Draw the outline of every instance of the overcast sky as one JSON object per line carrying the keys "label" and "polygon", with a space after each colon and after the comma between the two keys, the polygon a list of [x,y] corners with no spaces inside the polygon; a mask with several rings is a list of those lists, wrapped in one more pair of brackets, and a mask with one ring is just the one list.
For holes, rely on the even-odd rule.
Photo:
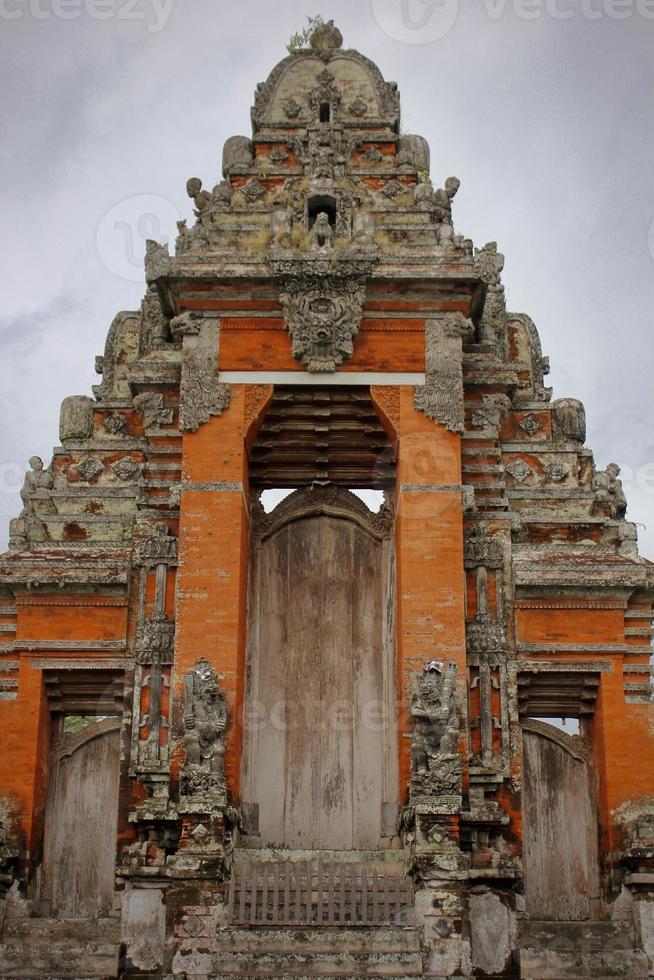
{"label": "overcast sky", "polygon": [[197,174],[210,188],[219,177],[222,142],[233,133],[250,134],[249,111],[255,87],[285,55],[285,43],[310,13],[336,18],[346,42],[371,57],[401,90],[404,131],[426,135],[432,147],[432,178],[439,187],[450,174],[463,181],[455,203],[455,227],[479,245],[494,239],[507,257],[504,277],[510,310],[532,315],[551,361],[555,397],[580,397],[587,406],[590,444],[601,467],[614,460],[623,466],[631,519],[641,523],[641,551],[654,559],[654,411],[652,406],[654,275],[654,0],[411,0],[324,0],[321,6],[290,1],[225,3],[218,0],[0,0],[0,66],[3,100],[0,144],[2,237],[0,335],[0,548],[6,544],[8,520],[20,511],[18,492],[28,456],[38,453],[47,462],[57,441],[59,404],[66,395],[90,393],[94,354],[101,353],[109,324],[117,310],[137,308],[143,293],[142,258],[145,237],[174,238],[176,217],[192,215],[184,182]]}

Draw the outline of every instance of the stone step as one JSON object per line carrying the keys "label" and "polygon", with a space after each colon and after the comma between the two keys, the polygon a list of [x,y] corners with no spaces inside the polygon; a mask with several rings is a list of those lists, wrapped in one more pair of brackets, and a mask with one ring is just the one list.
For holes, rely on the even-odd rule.
{"label": "stone step", "polygon": [[0,944],[0,977],[41,978],[93,978],[97,980],[118,976],[119,945],[114,943],[88,942],[77,940],[64,940],[49,941],[45,939],[34,940],[28,935],[22,938],[4,939]]}
{"label": "stone step", "polygon": [[82,941],[100,941],[104,943],[118,943],[120,935],[120,919],[111,917],[96,919],[71,918],[67,919],[54,919],[42,917],[9,918],[5,920],[3,935],[5,939],[17,938],[32,942],[41,940],[58,941],[73,940]]}
{"label": "stone step", "polygon": [[419,931],[415,928],[319,928],[306,929],[258,928],[220,928],[214,942],[203,941],[203,951],[199,952],[195,943],[183,944],[175,957],[174,975],[184,974],[188,978],[201,976],[266,978],[339,977],[397,978],[422,977],[423,970]]}
{"label": "stone step", "polygon": [[597,980],[620,977],[630,980],[644,980],[649,976],[647,957],[642,950],[634,949],[632,942],[609,922],[540,922],[533,921],[520,923],[520,975],[523,980],[548,980],[567,976]]}
{"label": "stone step", "polygon": [[420,935],[416,928],[399,928],[390,926],[378,929],[370,928],[343,928],[313,927],[309,929],[274,928],[258,927],[250,929],[244,928],[221,928],[217,935],[217,943],[220,948],[226,948],[235,953],[302,953],[306,952],[326,954],[336,952],[345,947],[351,953],[411,953],[420,952]]}
{"label": "stone step", "polygon": [[[265,954],[254,956],[250,953],[220,953],[212,957],[209,975],[220,977],[246,977],[250,978],[293,977],[373,977],[378,978],[423,977],[422,957],[420,953],[404,954],[385,954],[381,953],[355,954],[343,950],[337,953]],[[187,976],[192,976],[187,970]]]}

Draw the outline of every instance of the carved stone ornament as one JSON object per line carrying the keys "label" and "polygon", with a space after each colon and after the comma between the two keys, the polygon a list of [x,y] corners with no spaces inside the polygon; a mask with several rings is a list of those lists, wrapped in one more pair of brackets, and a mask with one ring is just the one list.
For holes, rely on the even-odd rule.
{"label": "carved stone ornament", "polygon": [[150,664],[167,665],[172,664],[174,656],[175,623],[167,619],[164,613],[160,612],[144,622],[137,630],[135,649],[135,658],[137,663],[143,665]]}
{"label": "carved stone ornament", "polygon": [[504,561],[502,542],[489,536],[487,530],[483,525],[478,525],[465,535],[464,548],[464,559],[466,568],[473,568],[479,566],[484,566],[488,568],[502,568]]}
{"label": "carved stone ornament", "polygon": [[274,164],[281,165],[285,163],[289,160],[289,156],[282,148],[278,146],[269,154],[269,158]]}
{"label": "carved stone ornament", "polygon": [[430,319],[425,328],[425,362],[426,384],[415,388],[414,400],[415,408],[453,432],[464,432],[464,418],[462,364],[462,346],[463,338],[471,336],[474,331],[474,325],[460,313],[453,313]]}
{"label": "carved stone ornament", "polygon": [[87,482],[90,482],[97,478],[103,472],[104,467],[98,458],[92,456],[88,456],[81,462],[77,464],[76,469],[82,479]]}
{"label": "carved stone ornament", "polygon": [[252,177],[241,189],[241,193],[251,202],[257,201],[266,194],[266,189],[256,177]]}
{"label": "carved stone ornament", "polygon": [[349,110],[351,114],[358,118],[360,118],[366,115],[368,109],[368,105],[363,99],[359,98],[352,103],[349,107]]}
{"label": "carved stone ornament", "polygon": [[546,477],[549,482],[559,483],[564,481],[570,474],[570,469],[564,464],[558,461],[554,461],[547,466],[545,470]]}
{"label": "carved stone ornament", "polygon": [[171,335],[176,339],[185,336],[193,336],[199,334],[202,323],[203,317],[201,313],[187,311],[171,319],[170,324]]}
{"label": "carved stone ornament", "polygon": [[378,148],[374,146],[370,146],[361,154],[360,159],[361,160],[368,164],[374,165],[380,163],[384,158],[384,156]]}
{"label": "carved stone ornament", "polygon": [[482,395],[482,407],[473,413],[472,418],[472,426],[480,428],[500,428],[504,417],[511,407],[511,402],[508,396],[501,394]]}
{"label": "carved stone ornament", "polygon": [[520,423],[520,427],[532,438],[536,433],[542,429],[542,424],[536,415],[530,412]]}
{"label": "carved stone ornament", "polygon": [[112,436],[118,436],[124,433],[128,425],[127,421],[120,415],[116,413],[113,413],[104,419],[103,425],[105,430]]}
{"label": "carved stone ornament", "polygon": [[407,190],[398,180],[390,180],[385,186],[382,191],[383,194],[390,199],[394,199]]}
{"label": "carved stone ornament", "polygon": [[517,459],[507,466],[506,467],[506,472],[510,474],[516,482],[520,484],[525,482],[529,477],[533,475],[533,470],[523,459]]}
{"label": "carved stone ornament", "polygon": [[492,620],[488,613],[480,613],[466,625],[467,645],[468,652],[482,655],[487,654],[501,655],[505,653],[507,641],[505,625],[501,622]]}
{"label": "carved stone ornament", "polygon": [[145,268],[145,277],[147,283],[153,282],[169,274],[170,268],[170,256],[167,244],[160,244],[153,240],[146,240]]}
{"label": "carved stone ornament", "polygon": [[411,704],[411,714],[414,720],[414,726],[411,738],[411,769],[410,792],[411,802],[442,796],[455,796],[461,793],[462,773],[462,760],[457,748],[460,730],[455,698],[456,664],[431,661],[424,665],[422,674],[416,677],[415,688]]}
{"label": "carved stone ornament", "polygon": [[288,119],[297,119],[302,110],[302,105],[292,98],[285,101],[283,106],[284,111]]}
{"label": "carved stone ornament", "polygon": [[372,264],[353,260],[333,264],[328,260],[303,261],[273,262],[273,272],[280,282],[280,298],[284,311],[286,326],[291,337],[293,356],[303,363],[307,371],[317,373],[333,372],[346,360],[352,356],[354,339],[358,333],[366,291],[366,283]]}
{"label": "carved stone ornament", "polygon": [[186,760],[180,775],[180,793],[182,797],[191,798],[198,810],[220,808],[226,806],[226,786],[224,770],[225,734],[227,723],[227,707],[214,669],[203,657],[192,672],[186,674],[184,686],[185,692],[184,717]]}
{"label": "carved stone ornament", "polygon": [[142,472],[142,464],[140,464],[130,456],[126,456],[121,459],[112,465],[112,471],[121,481],[129,481]]}
{"label": "carved stone ornament", "polygon": [[172,535],[168,526],[163,523],[155,525],[154,532],[151,536],[142,539],[139,544],[137,556],[140,563],[148,563],[160,561],[176,560],[178,551],[176,538]]}
{"label": "carved stone ornament", "polygon": [[164,394],[155,392],[145,392],[134,397],[134,405],[138,411],[142,414],[144,427],[147,428],[157,425],[170,425],[173,420],[173,409],[165,407]]}
{"label": "carved stone ornament", "polygon": [[343,37],[341,32],[335,25],[333,19],[318,26],[311,35],[310,40],[310,48],[321,57],[329,57],[335,51],[340,49],[343,44]]}
{"label": "carved stone ornament", "polygon": [[180,430],[194,432],[212,416],[220,415],[229,407],[230,399],[229,386],[219,382],[214,359],[200,348],[185,349],[183,362],[180,407]]}
{"label": "carved stone ornament", "polygon": [[333,74],[326,69],[319,74],[317,79],[318,83],[317,87],[313,89],[310,95],[310,103],[315,115],[319,112],[320,106],[326,103],[330,105],[332,112],[332,121],[337,114],[341,101],[341,94]]}

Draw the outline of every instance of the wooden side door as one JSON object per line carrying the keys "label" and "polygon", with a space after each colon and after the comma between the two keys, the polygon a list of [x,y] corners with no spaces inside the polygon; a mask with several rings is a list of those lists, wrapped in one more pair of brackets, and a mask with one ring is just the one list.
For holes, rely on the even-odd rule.
{"label": "wooden side door", "polygon": [[92,724],[75,734],[59,736],[53,746],[47,797],[44,854],[43,896],[51,902],[52,914],[61,917],[90,917],[105,914],[111,909],[114,887],[120,754],[120,723],[118,719],[106,719]]}
{"label": "wooden side door", "polygon": [[552,921],[590,920],[599,901],[599,870],[597,808],[591,751],[586,740],[565,734],[547,723],[528,720],[523,723],[523,838],[526,912],[534,919]]}

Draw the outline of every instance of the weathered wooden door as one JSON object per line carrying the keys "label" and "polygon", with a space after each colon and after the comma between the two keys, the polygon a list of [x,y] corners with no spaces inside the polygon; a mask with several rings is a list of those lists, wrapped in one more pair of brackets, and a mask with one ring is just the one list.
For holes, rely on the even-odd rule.
{"label": "weathered wooden door", "polygon": [[598,840],[596,801],[591,752],[585,740],[570,736],[545,723],[526,720],[523,724],[523,831],[526,910],[533,919],[554,921],[589,920],[599,899]]}
{"label": "weathered wooden door", "polygon": [[250,596],[243,788],[246,811],[258,813],[259,844],[297,848],[378,848],[388,829],[397,797],[393,669],[393,569],[391,536],[354,494],[333,489],[330,494],[299,490],[280,505],[255,533]]}
{"label": "weathered wooden door", "polygon": [[110,911],[114,888],[120,749],[119,720],[107,719],[88,726],[77,734],[59,736],[53,747],[48,788],[44,850],[43,896],[50,900],[53,914],[63,917],[96,916]]}

